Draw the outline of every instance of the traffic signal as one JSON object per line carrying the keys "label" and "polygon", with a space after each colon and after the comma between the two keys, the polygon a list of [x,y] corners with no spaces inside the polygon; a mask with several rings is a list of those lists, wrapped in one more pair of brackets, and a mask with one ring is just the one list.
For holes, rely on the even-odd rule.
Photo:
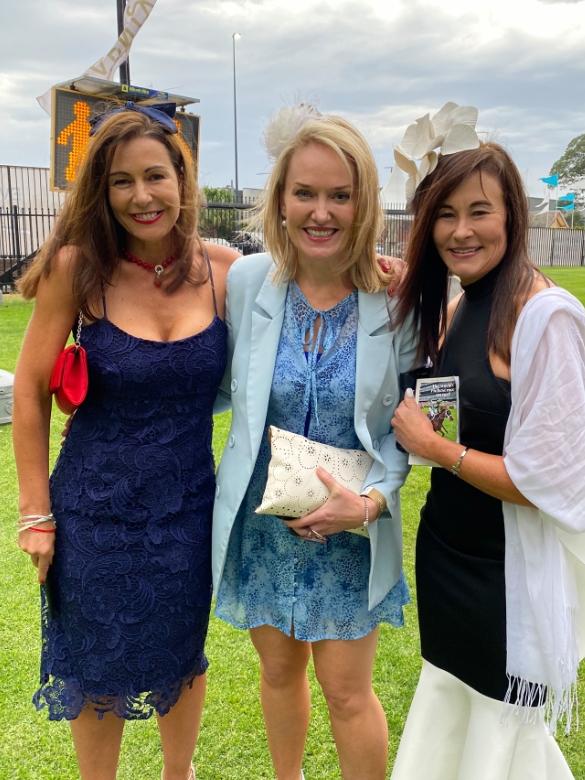
{"label": "traffic signal", "polygon": [[[120,99],[86,94],[66,87],[54,87],[52,96],[51,169],[50,181],[52,190],[65,190],[73,183],[89,142],[90,124],[89,120],[91,116],[102,113],[121,104]],[[180,111],[176,112],[175,119],[181,140],[186,144],[195,164],[198,159],[200,116]],[[136,92],[141,89],[130,87],[133,93],[126,96],[138,102]],[[124,93],[124,85],[119,85]],[[166,102],[174,102],[170,99]]]}

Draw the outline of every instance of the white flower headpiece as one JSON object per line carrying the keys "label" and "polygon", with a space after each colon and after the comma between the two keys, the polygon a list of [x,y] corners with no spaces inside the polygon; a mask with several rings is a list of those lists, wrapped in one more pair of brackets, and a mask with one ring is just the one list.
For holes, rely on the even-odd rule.
{"label": "white flower headpiece", "polygon": [[[417,119],[414,124],[409,125],[399,146],[394,149],[395,164],[409,176],[406,185],[406,201],[411,201],[420,182],[436,168],[439,154],[446,155],[478,148],[480,144],[475,128],[478,115],[477,109],[471,106],[459,106],[455,103],[449,101],[431,118],[429,113]],[[420,160],[418,166],[415,160]]]}
{"label": "white flower headpiece", "polygon": [[294,106],[281,108],[270,120],[264,132],[264,143],[269,156],[275,161],[280,154],[307,122],[321,118],[321,114],[313,105],[306,103],[300,103]]}

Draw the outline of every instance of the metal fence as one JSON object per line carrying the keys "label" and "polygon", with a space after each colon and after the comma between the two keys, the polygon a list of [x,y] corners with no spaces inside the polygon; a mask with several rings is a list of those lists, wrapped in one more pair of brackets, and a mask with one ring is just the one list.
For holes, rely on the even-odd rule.
{"label": "metal fence", "polygon": [[[13,290],[16,280],[50,232],[64,199],[63,193],[51,192],[49,188],[49,171],[45,168],[0,165],[0,291]],[[246,229],[255,205],[252,201],[236,203],[208,203],[200,212],[200,230],[203,237],[211,241],[233,245],[246,254],[262,250],[262,234]],[[534,227],[529,229],[529,255],[538,266],[585,266],[585,230]],[[388,204],[384,207],[385,223],[377,248],[380,253],[400,257],[404,255],[413,218],[400,207]]]}
{"label": "metal fence", "polygon": [[534,263],[540,266],[559,266],[568,267],[585,265],[585,230],[571,229],[558,229],[542,227],[531,227],[529,231],[528,242],[529,255]]}
{"label": "metal fence", "polygon": [[51,192],[49,185],[49,170],[45,168],[0,165],[0,289],[7,291],[13,287],[15,278],[19,275],[28,258],[35,252],[48,236],[63,201],[62,193]]}

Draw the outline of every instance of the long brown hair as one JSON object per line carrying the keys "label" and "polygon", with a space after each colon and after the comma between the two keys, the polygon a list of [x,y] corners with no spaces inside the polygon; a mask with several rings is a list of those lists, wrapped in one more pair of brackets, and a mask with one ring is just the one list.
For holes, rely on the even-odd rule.
{"label": "long brown hair", "polygon": [[251,224],[253,229],[262,229],[266,246],[274,258],[277,268],[275,277],[277,281],[287,281],[295,277],[299,255],[282,224],[281,201],[291,158],[296,151],[310,144],[320,144],[334,151],[345,165],[353,180],[352,197],[355,202],[355,213],[344,261],[336,269],[339,274],[348,273],[352,283],[358,289],[372,293],[386,288],[392,277],[385,273],[377,261],[376,243],[383,225],[383,217],[379,197],[379,187],[377,169],[370,147],[360,132],[342,117],[327,115],[306,123],[284,148],[276,161],[266,186],[262,204]]}
{"label": "long brown hair", "polygon": [[93,318],[97,314],[91,311],[92,302],[99,298],[103,286],[109,283],[119,263],[126,241],[126,234],[113,215],[108,196],[108,177],[115,150],[119,144],[145,137],[159,141],[167,150],[178,178],[181,196],[180,213],[171,233],[172,251],[176,258],[163,289],[170,294],[186,280],[194,284],[203,284],[207,279],[207,269],[202,267],[194,274],[192,270],[194,249],[197,245],[201,246],[198,229],[199,194],[193,160],[178,134],[168,134],[161,125],[140,112],[129,110],[113,114],[104,120],[90,142],[76,178],[51,234],[40,250],[32,265],[19,282],[19,288],[25,298],[34,298],[41,278],[50,274],[54,257],[63,246],[74,246],[77,254],[72,281],[73,294],[78,305],[88,317]]}
{"label": "long brown hair", "polygon": [[406,253],[407,270],[401,286],[401,297],[398,309],[398,321],[403,322],[412,311],[420,326],[419,356],[436,361],[439,343],[446,331],[448,296],[448,270],[440,257],[433,240],[433,230],[438,211],[450,194],[467,178],[477,172],[489,174],[497,178],[502,189],[506,213],[506,247],[495,289],[487,336],[487,349],[509,363],[511,340],[519,309],[519,303],[525,299],[533,283],[535,268],[529,259],[527,250],[528,204],[520,173],[508,153],[500,145],[490,142],[483,142],[478,149],[441,156],[434,171],[424,179],[417,189],[411,208],[415,215]]}

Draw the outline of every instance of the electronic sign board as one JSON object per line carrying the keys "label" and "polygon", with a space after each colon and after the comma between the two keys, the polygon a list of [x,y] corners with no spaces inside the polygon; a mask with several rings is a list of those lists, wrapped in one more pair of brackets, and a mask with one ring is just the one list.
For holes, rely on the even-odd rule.
{"label": "electronic sign board", "polygon": [[[90,117],[122,104],[120,100],[106,96],[85,94],[79,91],[64,87],[54,87],[52,98],[51,169],[51,188],[55,190],[65,190],[73,183],[90,139]],[[196,115],[181,111],[176,112],[175,119],[181,140],[185,143],[191,158],[196,162],[198,158],[200,117]],[[129,96],[138,103],[140,88],[130,88],[133,92]],[[174,102],[170,99],[161,102]],[[124,92],[124,84],[120,90]],[[152,104],[152,100],[145,104]]]}

